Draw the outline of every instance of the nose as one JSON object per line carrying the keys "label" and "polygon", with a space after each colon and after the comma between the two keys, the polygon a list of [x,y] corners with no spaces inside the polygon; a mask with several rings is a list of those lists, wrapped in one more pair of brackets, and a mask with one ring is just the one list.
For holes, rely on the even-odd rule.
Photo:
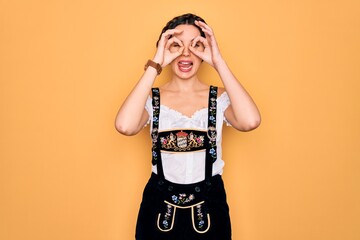
{"label": "nose", "polygon": [[182,55],[185,56],[190,56],[190,52],[189,47],[184,47],[184,49]]}

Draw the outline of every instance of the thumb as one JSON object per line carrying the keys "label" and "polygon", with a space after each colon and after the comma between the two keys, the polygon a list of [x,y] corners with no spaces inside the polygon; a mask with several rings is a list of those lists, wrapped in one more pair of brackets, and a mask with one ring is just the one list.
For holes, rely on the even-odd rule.
{"label": "thumb", "polygon": [[204,55],[204,52],[199,51],[195,48],[191,46],[189,46],[190,51],[197,56],[202,59],[203,59]]}

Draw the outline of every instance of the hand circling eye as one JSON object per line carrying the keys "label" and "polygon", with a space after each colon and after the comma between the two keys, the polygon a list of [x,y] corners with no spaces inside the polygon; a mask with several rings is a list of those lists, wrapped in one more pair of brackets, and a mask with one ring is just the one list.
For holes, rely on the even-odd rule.
{"label": "hand circling eye", "polygon": [[194,43],[193,42],[192,47],[200,51],[203,51],[204,49],[204,45],[200,42],[198,41]]}
{"label": "hand circling eye", "polygon": [[169,50],[171,51],[169,52],[173,52],[180,51],[178,50],[182,47],[181,46],[179,43],[175,42],[173,42],[170,46]]}

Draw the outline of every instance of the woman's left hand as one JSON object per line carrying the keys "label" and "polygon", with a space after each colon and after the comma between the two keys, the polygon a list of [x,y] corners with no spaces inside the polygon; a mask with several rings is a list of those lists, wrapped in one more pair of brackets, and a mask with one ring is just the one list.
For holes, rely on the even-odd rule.
{"label": "woman's left hand", "polygon": [[[189,48],[194,54],[202,59],[216,69],[217,65],[218,62],[222,60],[222,57],[212,29],[206,24],[203,22],[199,21],[195,21],[195,24],[202,29],[202,30],[205,34],[206,38],[199,36],[194,39],[192,44]],[[195,46],[200,43],[204,45],[204,50],[202,51],[195,47]]]}

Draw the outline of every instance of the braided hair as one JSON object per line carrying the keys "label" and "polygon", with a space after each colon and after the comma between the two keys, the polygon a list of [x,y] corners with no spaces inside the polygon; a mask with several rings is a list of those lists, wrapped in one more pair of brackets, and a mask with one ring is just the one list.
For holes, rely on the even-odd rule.
{"label": "braided hair", "polygon": [[201,29],[201,28],[196,25],[195,26],[195,21],[201,21],[205,23],[206,23],[204,19],[196,15],[190,13],[186,13],[188,14],[185,14],[175,17],[167,23],[165,27],[163,28],[158,40],[156,43],[156,47],[157,47],[163,33],[169,29],[173,29],[177,27],[179,25],[185,24],[186,25],[192,25],[196,27],[200,32],[200,35],[205,38],[206,37],[204,33]]}

